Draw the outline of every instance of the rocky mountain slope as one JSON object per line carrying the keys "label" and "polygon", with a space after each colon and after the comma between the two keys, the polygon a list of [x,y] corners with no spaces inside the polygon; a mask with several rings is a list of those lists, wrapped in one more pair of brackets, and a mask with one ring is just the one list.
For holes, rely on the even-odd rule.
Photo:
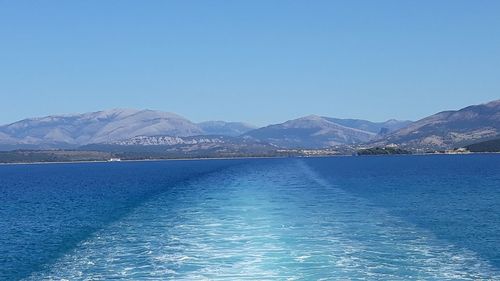
{"label": "rocky mountain slope", "polygon": [[118,153],[137,153],[149,155],[159,155],[196,156],[204,157],[210,155],[218,157],[236,155],[263,155],[275,151],[277,148],[267,143],[243,137],[219,136],[201,136],[174,137],[172,136],[138,136],[128,139],[104,143],[95,144],[91,144],[80,147],[81,150],[89,150]]}
{"label": "rocky mountain slope", "polygon": [[424,149],[450,148],[462,146],[483,140],[493,138],[500,135],[500,100],[496,100],[485,104],[475,105],[454,111],[445,111],[438,113],[417,121],[401,129],[395,131],[385,136],[377,144],[385,144],[394,143],[406,147],[410,147]]}
{"label": "rocky mountain slope", "polygon": [[369,141],[377,135],[374,133],[353,128],[346,127],[330,121],[322,117],[313,115],[287,121],[283,123],[268,126],[248,132],[244,135],[259,140],[268,142],[277,146],[288,148],[318,148],[341,144],[351,144]]}
{"label": "rocky mountain slope", "polygon": [[364,120],[352,119],[341,119],[312,115],[292,120],[279,124],[272,125],[251,131],[244,135],[285,148],[323,148],[335,145],[346,145],[363,143],[375,139],[378,133],[382,131],[390,131],[408,124],[411,121],[403,121],[391,120],[386,122],[376,123]]}

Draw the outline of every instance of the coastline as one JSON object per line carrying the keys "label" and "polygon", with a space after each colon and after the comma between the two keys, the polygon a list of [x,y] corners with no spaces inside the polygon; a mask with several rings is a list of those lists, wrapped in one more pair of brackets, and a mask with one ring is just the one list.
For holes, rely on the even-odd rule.
{"label": "coastline", "polygon": [[58,161],[20,162],[0,162],[0,166],[9,165],[33,165],[56,164],[79,164],[100,163],[145,162],[175,161],[188,161],[211,160],[224,160],[257,159],[272,159],[295,158],[324,158],[347,157],[392,157],[397,156],[401,157],[416,156],[439,156],[462,155],[469,155],[500,154],[500,152],[471,152],[467,153],[430,153],[400,154],[390,154],[368,155],[350,155],[346,154],[332,155],[322,155],[300,156],[262,156],[226,157],[196,157],[174,158],[165,158],[143,159],[121,159],[120,161],[98,160],[67,161]]}
{"label": "coastline", "polygon": [[135,162],[149,162],[172,161],[186,161],[209,160],[227,160],[250,159],[255,159],[294,158],[299,158],[301,157],[289,156],[259,156],[251,157],[248,156],[244,157],[212,157],[182,158],[167,158],[145,159],[123,159],[119,161],[99,160],[94,160],[72,161],[57,161],[49,162],[51,161],[39,162],[14,162],[10,163],[6,162],[0,162],[0,165],[32,165],[55,164],[67,164],[90,163],[112,163]]}

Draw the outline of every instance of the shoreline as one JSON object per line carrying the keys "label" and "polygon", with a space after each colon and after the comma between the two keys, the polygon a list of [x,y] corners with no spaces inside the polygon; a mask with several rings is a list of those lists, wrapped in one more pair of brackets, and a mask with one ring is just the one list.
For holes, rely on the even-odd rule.
{"label": "shoreline", "polygon": [[390,154],[368,155],[347,155],[349,154],[330,155],[297,156],[259,156],[251,157],[253,156],[235,157],[207,157],[179,158],[168,158],[146,159],[123,159],[119,161],[99,160],[66,161],[62,161],[30,162],[0,162],[0,166],[9,165],[33,165],[56,164],[74,164],[97,163],[110,163],[133,162],[149,162],[172,161],[188,161],[211,160],[218,160],[263,159],[273,159],[296,158],[322,158],[345,157],[370,157],[393,156],[435,156],[439,155],[443,156],[456,155],[500,154],[500,152],[471,152],[467,153],[432,153],[424,154],[426,153],[406,154]]}
{"label": "shoreline", "polygon": [[71,161],[57,161],[49,162],[51,161],[41,162],[11,162],[13,163],[5,162],[0,162],[0,166],[3,165],[32,165],[55,164],[67,164],[90,163],[112,163],[135,162],[148,162],[171,161],[186,161],[209,160],[228,160],[251,159],[265,159],[294,158],[296,157],[280,156],[257,156],[253,157],[226,157],[194,158],[168,158],[146,159],[123,159],[119,161],[99,160],[93,160]]}

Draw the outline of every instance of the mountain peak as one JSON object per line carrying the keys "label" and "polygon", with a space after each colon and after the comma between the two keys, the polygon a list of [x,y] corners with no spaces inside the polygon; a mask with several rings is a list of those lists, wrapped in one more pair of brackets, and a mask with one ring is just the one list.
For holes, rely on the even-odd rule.
{"label": "mountain peak", "polygon": [[311,115],[304,116],[293,120],[311,120],[315,121],[320,120],[324,120],[323,117],[322,117],[318,115],[311,114]]}

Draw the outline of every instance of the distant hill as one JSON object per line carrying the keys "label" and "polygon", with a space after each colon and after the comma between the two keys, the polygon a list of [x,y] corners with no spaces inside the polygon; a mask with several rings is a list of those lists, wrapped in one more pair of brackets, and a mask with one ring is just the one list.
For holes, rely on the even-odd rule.
{"label": "distant hill", "polygon": [[414,122],[403,128],[386,135],[378,144],[385,144],[392,143],[407,147],[427,149],[437,149],[459,147],[486,139],[490,139],[500,135],[500,100],[496,100],[485,104],[475,105],[454,111],[444,111]]}
{"label": "distant hill", "polygon": [[379,131],[387,124],[387,130],[391,130],[395,126],[404,126],[408,121],[398,122],[400,121],[390,121],[382,123],[376,123],[363,120],[349,119],[339,119],[312,115],[288,121],[283,123],[268,126],[251,131],[245,134],[245,136],[268,142],[274,145],[286,148],[322,148],[335,145],[356,144],[363,143],[374,139]]}
{"label": "distant hill", "polygon": [[254,128],[252,126],[235,122],[207,122],[196,124],[183,117],[173,113],[149,110],[119,109],[102,111],[80,114],[41,117],[22,120],[8,125],[0,126],[0,150],[17,149],[21,148],[28,149],[73,148],[86,144],[108,142],[140,136],[168,135],[175,136],[189,136],[209,134],[236,135]]}
{"label": "distant hill", "polygon": [[356,154],[360,156],[367,155],[394,155],[407,154],[411,154],[411,152],[403,149],[392,147],[373,147],[375,148],[361,149],[356,152]]}
{"label": "distant hill", "polygon": [[139,135],[148,135],[167,134],[185,136],[202,134],[202,130],[197,125],[178,115],[171,113],[148,110],[120,109],[111,110],[80,114],[26,119],[12,124],[0,127],[0,133],[8,137],[0,139],[0,143],[30,146],[36,145],[42,147],[78,146],[83,144],[104,142],[133,137]]}
{"label": "distant hill", "polygon": [[497,139],[489,140],[477,143],[476,143],[466,146],[467,149],[472,152],[500,152],[500,138]]}

